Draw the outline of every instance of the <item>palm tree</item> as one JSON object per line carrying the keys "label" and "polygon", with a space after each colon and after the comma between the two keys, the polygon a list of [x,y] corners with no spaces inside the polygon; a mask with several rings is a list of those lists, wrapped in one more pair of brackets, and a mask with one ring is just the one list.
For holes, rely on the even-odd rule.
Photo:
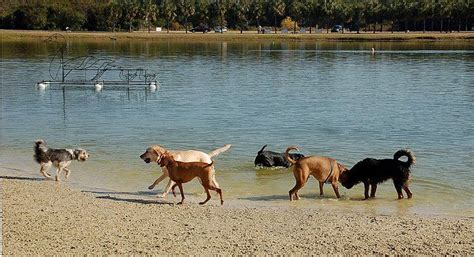
{"label": "palm tree", "polygon": [[169,0],[164,0],[162,3],[161,12],[163,16],[167,22],[167,33],[169,33],[169,29],[170,25],[175,18],[176,16],[176,6]]}
{"label": "palm tree", "polygon": [[140,10],[139,7],[140,7],[138,1],[136,0],[130,0],[128,1],[122,1],[121,4],[122,14],[125,16],[126,22],[129,28],[129,32],[132,32],[132,25],[135,18],[138,14]]}
{"label": "palm tree", "polygon": [[304,3],[299,1],[293,1],[291,5],[290,6],[289,12],[294,21],[293,32],[296,33],[297,21],[301,21],[301,20],[303,16],[304,7]]}
{"label": "palm tree", "polygon": [[281,17],[284,14],[286,6],[284,1],[282,0],[271,0],[273,1],[269,2],[271,6],[270,10],[274,17],[274,22],[275,28],[274,26],[275,33],[276,35],[277,31],[277,17]]}
{"label": "palm tree", "polygon": [[191,0],[181,0],[177,2],[178,9],[181,16],[184,20],[185,30],[187,34],[188,32],[188,18],[194,15],[195,13],[195,7]]}
{"label": "palm tree", "polygon": [[[264,8],[262,0],[255,0],[251,2],[249,9],[249,17],[250,17],[255,20],[257,26],[260,27],[260,19],[263,17],[264,13]],[[260,31],[257,32],[260,33]]]}
{"label": "palm tree", "polygon": [[156,20],[157,7],[153,0],[146,0],[143,5],[143,12],[148,30],[148,33],[150,33],[150,24],[154,23]]}

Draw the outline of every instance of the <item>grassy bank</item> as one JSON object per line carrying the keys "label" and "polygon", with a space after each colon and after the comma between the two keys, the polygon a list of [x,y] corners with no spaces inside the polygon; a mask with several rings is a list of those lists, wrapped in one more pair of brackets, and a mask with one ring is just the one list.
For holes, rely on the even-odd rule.
{"label": "grassy bank", "polygon": [[169,33],[163,32],[154,32],[150,33],[144,32],[80,32],[42,31],[0,30],[2,41],[7,40],[32,40],[45,39],[55,33],[63,33],[68,39],[107,40],[154,40],[197,41],[253,41],[268,40],[291,41],[450,41],[454,40],[465,41],[474,41],[474,32],[448,33],[424,33],[420,32],[400,33],[401,32],[393,33],[388,32],[378,33],[343,33],[323,33],[311,34],[307,33],[303,34],[258,34],[253,31],[248,31],[241,34],[237,31],[231,31],[223,34],[211,32],[206,34],[200,33],[186,33],[183,31],[174,31]]}

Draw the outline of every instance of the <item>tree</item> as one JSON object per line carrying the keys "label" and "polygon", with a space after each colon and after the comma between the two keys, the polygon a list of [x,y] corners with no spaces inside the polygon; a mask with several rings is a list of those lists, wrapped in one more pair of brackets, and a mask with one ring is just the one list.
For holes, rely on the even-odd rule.
{"label": "tree", "polygon": [[145,2],[143,4],[143,15],[145,18],[146,25],[148,30],[148,33],[150,33],[150,24],[152,24],[156,22],[157,16],[157,7],[153,0],[145,0]]}
{"label": "tree", "polygon": [[296,33],[297,23],[297,21],[300,21],[300,24],[303,15],[304,7],[303,3],[300,1],[293,1],[291,5],[290,6],[289,11],[290,15],[294,20],[293,32]]}
{"label": "tree", "polygon": [[164,0],[163,3],[162,1],[161,12],[166,21],[167,25],[167,33],[169,33],[169,30],[171,22],[176,18],[176,6],[169,0]]}
{"label": "tree", "polygon": [[[257,26],[260,27],[260,19],[263,17],[264,13],[264,8],[262,0],[255,0],[251,2],[249,9],[249,16],[255,21]],[[260,33],[260,31],[257,32]]]}
{"label": "tree", "polygon": [[283,0],[271,0],[273,1],[269,2],[270,6],[270,10],[274,17],[274,22],[275,28],[274,26],[275,33],[276,35],[277,31],[277,18],[282,16],[284,14],[286,6]]}
{"label": "tree", "polygon": [[178,10],[181,17],[184,21],[185,29],[186,33],[188,33],[188,18],[194,15],[195,13],[195,7],[191,0],[181,0],[177,2],[177,4]]}
{"label": "tree", "polygon": [[47,20],[47,9],[42,5],[38,4],[34,6],[25,5],[21,6],[13,12],[12,17],[13,24],[15,29],[42,29],[46,26]]}
{"label": "tree", "polygon": [[122,14],[122,18],[125,18],[125,21],[129,29],[129,32],[132,32],[132,28],[135,17],[139,14],[140,8],[140,6],[137,0],[123,0],[121,3]]}
{"label": "tree", "polygon": [[243,1],[239,3],[235,2],[230,6],[229,11],[229,15],[235,26],[239,28],[241,35],[243,32],[243,28],[248,21],[247,19],[247,15],[249,12],[249,6],[247,2]]}

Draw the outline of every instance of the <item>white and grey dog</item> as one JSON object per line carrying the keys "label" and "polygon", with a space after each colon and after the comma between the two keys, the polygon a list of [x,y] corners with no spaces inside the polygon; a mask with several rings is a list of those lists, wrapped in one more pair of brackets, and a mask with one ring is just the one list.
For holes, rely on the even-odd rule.
{"label": "white and grey dog", "polygon": [[44,140],[35,141],[34,153],[35,151],[34,157],[35,161],[41,165],[40,173],[47,178],[52,177],[48,172],[52,164],[56,167],[57,171],[55,179],[60,182],[60,174],[63,169],[66,172],[65,177],[66,180],[69,176],[71,171],[67,168],[73,160],[84,161],[88,160],[89,154],[84,150],[79,148],[74,150],[70,149],[57,149],[49,148],[46,144]]}

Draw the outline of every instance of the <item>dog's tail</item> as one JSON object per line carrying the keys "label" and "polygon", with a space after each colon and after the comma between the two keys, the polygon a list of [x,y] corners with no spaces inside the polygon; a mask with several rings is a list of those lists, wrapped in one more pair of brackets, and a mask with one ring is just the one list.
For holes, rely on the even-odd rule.
{"label": "dog's tail", "polygon": [[230,144],[227,144],[222,147],[214,150],[208,153],[208,156],[209,154],[210,158],[212,158],[219,155],[219,154],[224,152],[228,150],[231,146]]}
{"label": "dog's tail", "polygon": [[43,140],[40,139],[35,141],[34,152],[34,158],[37,163],[40,163],[47,158],[46,156],[46,152],[47,150],[45,143],[46,144],[44,140]]}
{"label": "dog's tail", "polygon": [[286,160],[292,164],[293,166],[296,162],[296,161],[290,157],[289,151],[294,150],[298,150],[296,151],[300,150],[298,148],[294,146],[291,146],[287,148],[285,152],[285,156]]}
{"label": "dog's tail", "polygon": [[267,146],[268,145],[264,145],[258,152],[258,155],[260,155],[264,150]]}
{"label": "dog's tail", "polygon": [[414,164],[415,164],[416,160],[416,158],[413,152],[408,149],[404,149],[397,151],[394,155],[394,160],[399,160],[400,157],[405,156],[408,158],[407,162],[405,162],[406,166],[409,167]]}

